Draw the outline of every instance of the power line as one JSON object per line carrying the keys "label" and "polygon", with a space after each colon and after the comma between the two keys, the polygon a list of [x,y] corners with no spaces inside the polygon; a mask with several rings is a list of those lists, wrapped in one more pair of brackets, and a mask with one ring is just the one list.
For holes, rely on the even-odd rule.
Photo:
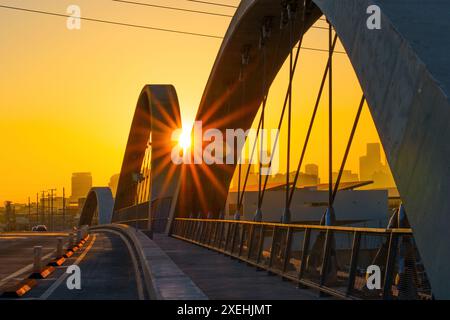
{"label": "power line", "polygon": [[[107,20],[103,20],[94,18],[80,17],[76,19],[88,21],[101,23],[129,27],[159,31],[174,33],[179,34],[195,36],[211,38],[218,39],[222,39],[224,37],[207,34],[197,33],[178,30],[148,26],[133,24],[119,22]],[[12,10],[21,11],[46,15],[62,17],[69,18],[74,18],[70,15],[38,10],[10,6],[0,5],[0,8],[8,9]]]}
{"label": "power line", "polygon": [[218,3],[205,1],[193,0],[185,0],[185,1],[197,3],[211,5],[217,6],[230,8],[234,8],[235,9],[239,7],[237,6],[224,4],[222,3]]}
{"label": "power line", "polygon": [[[310,47],[306,47],[302,46],[301,49],[315,51],[329,53],[329,51],[325,49],[315,48]],[[340,51],[334,51],[334,53],[342,54],[346,54],[346,52]],[[298,46],[297,46],[293,48],[298,48]]]}
{"label": "power line", "polygon": [[[234,16],[232,15],[219,13],[206,11],[203,11],[188,9],[177,7],[166,6],[147,3],[134,1],[124,0],[111,0],[114,2],[133,5],[151,7],[155,8],[172,10],[177,11],[192,13],[209,15],[222,17],[231,18]],[[315,26],[311,26],[311,28],[318,29],[328,30],[328,27]]]}
{"label": "power line", "polygon": [[176,7],[167,6],[152,4],[140,2],[133,1],[119,0],[111,0],[114,2],[143,6],[165,9],[177,11],[193,13],[209,15],[224,17],[230,18],[234,17],[232,15],[219,13],[204,11],[197,10],[187,9]]}
{"label": "power line", "polygon": [[[120,26],[127,27],[143,29],[166,32],[184,35],[196,36],[200,37],[218,39],[223,39],[223,37],[214,35],[199,33],[189,32],[180,30],[170,29],[148,26],[126,23],[119,22],[107,20],[103,20],[94,18],[82,17],[78,19],[87,21]],[[63,14],[51,12],[11,6],[0,5],[0,8],[13,10],[46,15],[51,16],[63,17],[68,18],[73,18],[73,16],[67,14]],[[328,50],[316,48],[304,47],[300,47],[305,50],[315,51],[322,52],[328,52]],[[334,51],[337,53],[346,54],[345,52],[339,51]]]}

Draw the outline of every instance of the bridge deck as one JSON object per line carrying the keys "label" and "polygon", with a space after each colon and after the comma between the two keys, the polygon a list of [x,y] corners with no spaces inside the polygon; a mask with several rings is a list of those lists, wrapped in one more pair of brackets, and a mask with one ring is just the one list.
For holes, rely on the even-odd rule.
{"label": "bridge deck", "polygon": [[154,239],[155,241],[177,265],[185,274],[189,276],[196,285],[212,300],[231,299],[243,300],[250,299],[288,300],[308,300],[319,299],[318,293],[311,290],[297,288],[295,284],[289,281],[282,281],[280,277],[276,276],[269,276],[267,272],[263,271],[257,271],[256,267],[249,266],[244,263],[237,261],[213,251],[173,238],[163,235],[155,234]]}

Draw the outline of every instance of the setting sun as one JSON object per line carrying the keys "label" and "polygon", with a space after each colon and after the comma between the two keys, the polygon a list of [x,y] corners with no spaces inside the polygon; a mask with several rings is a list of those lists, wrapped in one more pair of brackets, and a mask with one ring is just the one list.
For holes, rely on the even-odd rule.
{"label": "setting sun", "polygon": [[184,150],[188,149],[191,145],[191,129],[186,127],[183,127],[179,137],[178,140],[178,142],[179,146],[183,148],[183,150]]}

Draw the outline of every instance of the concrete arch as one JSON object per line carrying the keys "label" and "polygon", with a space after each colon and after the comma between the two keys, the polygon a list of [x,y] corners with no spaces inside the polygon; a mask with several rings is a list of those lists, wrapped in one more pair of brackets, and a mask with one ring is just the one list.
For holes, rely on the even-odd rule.
{"label": "concrete arch", "polygon": [[179,177],[180,166],[173,163],[171,159],[171,153],[176,141],[172,141],[172,134],[176,129],[181,128],[181,121],[179,104],[175,88],[170,85],[146,85],[142,90],[138,100],[132,123],[121,169],[114,208],[113,222],[121,221],[121,210],[134,206],[136,201],[137,185],[133,178],[133,174],[140,172],[150,134],[152,139],[151,165],[152,169],[151,182],[152,186],[148,200],[152,201],[175,196]]}
{"label": "concrete arch", "polygon": [[112,220],[112,216],[114,201],[111,191],[109,187],[93,187],[88,194],[80,215],[79,226],[86,225],[92,225],[94,218],[95,214],[97,214],[98,220],[98,225],[106,224],[110,224]]}
{"label": "concrete arch", "polygon": [[[450,205],[448,198],[450,191],[450,116],[450,64],[448,60],[450,44],[445,40],[450,32],[450,3],[442,1],[418,0],[413,2],[405,0],[313,0],[306,13],[306,30],[324,13],[334,26],[347,52],[366,97],[407,212],[435,294],[439,298],[450,298],[448,266],[450,262],[450,243],[446,237],[450,226]],[[200,104],[196,120],[203,121],[203,128],[237,128],[248,129],[255,117],[262,99],[261,81],[262,75],[262,56],[258,48],[258,36],[262,21],[267,17],[271,17],[273,26],[271,37],[266,46],[266,56],[270,64],[267,68],[266,77],[268,84],[272,82],[290,50],[288,34],[278,28],[280,24],[280,2],[267,0],[243,0],[240,5],[230,25],[217,57]],[[210,211],[217,216],[225,205],[228,187],[235,169],[234,165],[197,166],[184,187],[191,192],[181,192],[178,213],[183,216],[199,210],[205,214]],[[374,4],[379,5],[382,11],[382,30],[370,30],[366,27],[367,7]],[[242,101],[242,82],[238,81],[241,70],[241,53],[243,47],[250,47],[250,63],[244,76],[246,84],[246,96]],[[297,21],[294,27],[294,34],[297,38],[302,31]],[[204,188],[205,181],[211,184],[213,188]],[[218,181],[209,181],[215,176]]]}

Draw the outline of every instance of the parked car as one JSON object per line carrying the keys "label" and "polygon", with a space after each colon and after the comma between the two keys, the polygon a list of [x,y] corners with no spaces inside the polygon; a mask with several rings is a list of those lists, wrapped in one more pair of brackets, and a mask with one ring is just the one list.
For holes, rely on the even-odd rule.
{"label": "parked car", "polygon": [[38,226],[33,226],[32,229],[32,231],[37,232],[44,232],[48,231],[47,227],[44,225],[36,225]]}

